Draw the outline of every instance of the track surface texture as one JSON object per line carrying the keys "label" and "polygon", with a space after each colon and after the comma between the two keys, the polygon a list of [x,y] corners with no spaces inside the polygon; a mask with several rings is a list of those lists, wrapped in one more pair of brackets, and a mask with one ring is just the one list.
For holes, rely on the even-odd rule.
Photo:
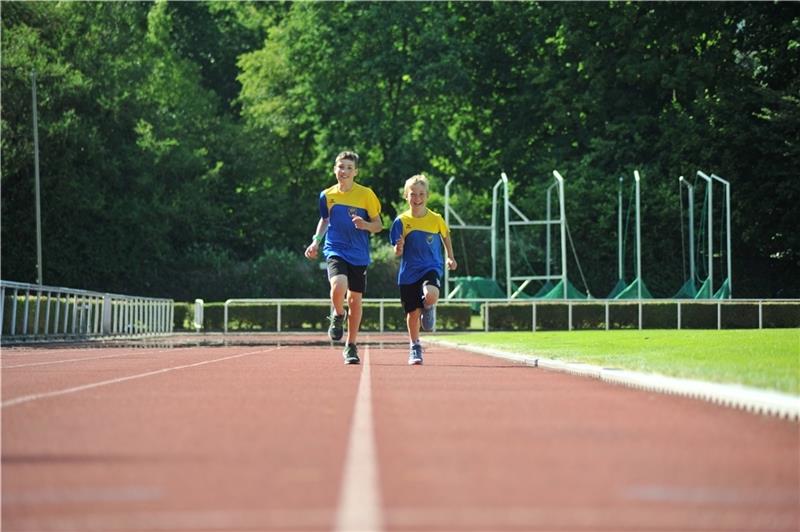
{"label": "track surface texture", "polygon": [[162,342],[140,345],[4,347],[2,353],[2,531],[365,531],[797,531],[800,527],[800,430],[797,422],[743,412],[700,401],[644,392],[445,347],[427,346],[424,366],[407,366],[407,350],[402,336],[362,335],[362,366],[344,366],[340,346],[301,336],[271,345]]}

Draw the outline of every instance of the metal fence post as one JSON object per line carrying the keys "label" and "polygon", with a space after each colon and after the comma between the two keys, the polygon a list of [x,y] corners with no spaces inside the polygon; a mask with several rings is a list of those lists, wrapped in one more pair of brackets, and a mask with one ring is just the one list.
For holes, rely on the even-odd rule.
{"label": "metal fence post", "polygon": [[112,332],[112,297],[108,294],[104,294],[103,298],[102,317],[102,333],[105,335],[110,335]]}
{"label": "metal fence post", "polygon": [[204,303],[203,299],[195,299],[195,309],[194,313],[193,326],[198,333],[203,327],[204,321]]}
{"label": "metal fence post", "polygon": [[568,301],[568,331],[572,331],[573,329],[573,306],[571,301]]}

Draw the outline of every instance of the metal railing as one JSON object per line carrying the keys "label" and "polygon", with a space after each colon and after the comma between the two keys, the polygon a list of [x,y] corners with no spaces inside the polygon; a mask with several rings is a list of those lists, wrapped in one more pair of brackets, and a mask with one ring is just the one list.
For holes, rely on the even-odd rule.
{"label": "metal railing", "polygon": [[0,337],[4,343],[13,341],[69,339],[114,336],[139,336],[171,333],[173,329],[174,303],[172,299],[142,297],[89,291],[0,280]]}
{"label": "metal railing", "polygon": [[[498,317],[493,318],[500,308],[530,309],[526,319],[530,326],[528,330],[574,330],[582,328],[589,328],[610,330],[616,328],[671,328],[675,329],[694,328],[745,328],[762,329],[776,326],[765,322],[765,308],[773,309],[781,304],[793,308],[794,313],[788,325],[777,325],[781,327],[800,327],[800,299],[737,299],[715,300],[644,299],[618,300],[613,299],[567,300],[526,300],[499,298],[456,298],[439,300],[440,307],[452,304],[481,304],[481,325],[479,330],[509,330]],[[330,305],[329,299],[252,299],[228,299],[224,305],[224,333],[228,333],[229,307],[243,305],[267,305],[276,307],[276,332],[283,332],[282,318],[282,306],[299,304]],[[385,307],[389,305],[396,306],[400,304],[398,298],[363,298],[363,304],[379,304],[379,332],[385,332]],[[559,311],[566,313],[556,321],[563,323],[563,327],[550,328],[541,313]],[[575,322],[588,320],[575,317],[577,313],[591,308],[595,311],[590,319],[592,327],[584,327]],[[657,310],[663,310],[660,319],[649,317],[644,314]],[[689,314],[699,312],[707,316],[701,321]],[[692,323],[699,321],[710,325],[699,327]],[[621,318],[612,314],[626,312],[626,316]],[[521,330],[516,325],[513,330]],[[665,308],[671,306],[675,309]]]}
{"label": "metal railing", "polygon": [[[289,304],[311,304],[330,305],[330,300],[321,298],[297,299],[265,298],[258,299],[237,298],[226,300],[224,304],[224,333],[228,334],[229,306],[246,305],[275,305],[277,314],[276,319],[276,332],[282,332],[282,306]],[[373,299],[363,298],[362,303],[379,303],[379,315],[380,331],[384,332],[384,304],[389,303],[398,304],[398,299]]]}
{"label": "metal railing", "polygon": [[[800,299],[735,299],[713,300],[675,299],[633,299],[629,300],[599,299],[582,300],[561,300],[543,301],[539,300],[485,301],[482,307],[484,331],[499,330],[491,328],[491,307],[530,307],[530,330],[535,331],[541,327],[538,312],[541,308],[566,307],[566,330],[576,330],[574,315],[577,308],[602,307],[602,318],[594,320],[606,330],[612,329],[611,310],[635,307],[635,320],[625,320],[628,324],[640,330],[649,328],[673,328],[678,330],[686,328],[685,318],[687,309],[711,310],[714,314],[712,320],[716,329],[721,330],[725,328],[745,328],[762,329],[770,326],[765,324],[764,311],[765,307],[773,308],[779,305],[793,307],[796,315],[787,327],[795,328],[800,326]],[[665,319],[647,321],[644,316],[645,310],[674,305],[674,326],[664,327]],[[736,319],[730,316],[725,316],[726,311],[732,314],[750,306],[754,311],[752,316]],[[731,323],[740,323],[744,325],[730,326]]]}

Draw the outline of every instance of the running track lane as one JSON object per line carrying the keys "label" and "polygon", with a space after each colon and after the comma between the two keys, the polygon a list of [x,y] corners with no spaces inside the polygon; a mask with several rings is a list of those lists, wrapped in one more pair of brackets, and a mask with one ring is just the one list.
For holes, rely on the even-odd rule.
{"label": "running track lane", "polygon": [[2,401],[3,530],[267,530],[334,530],[356,525],[380,530],[732,530],[741,531],[798,530],[800,523],[798,423],[758,416],[697,401],[643,392],[433,345],[427,352],[425,367],[407,367],[405,349],[370,347],[363,367],[343,367],[338,349],[308,347],[145,350],[87,350],[79,354],[93,360],[39,364],[77,356],[39,349],[23,357],[4,350]]}

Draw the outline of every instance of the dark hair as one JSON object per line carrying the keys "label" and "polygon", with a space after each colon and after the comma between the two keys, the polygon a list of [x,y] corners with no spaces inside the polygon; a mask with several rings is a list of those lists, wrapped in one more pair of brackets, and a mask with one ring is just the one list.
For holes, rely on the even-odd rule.
{"label": "dark hair", "polygon": [[358,154],[352,151],[343,151],[337,155],[336,160],[337,161],[344,159],[353,161],[356,167],[360,166],[359,165],[359,158]]}

